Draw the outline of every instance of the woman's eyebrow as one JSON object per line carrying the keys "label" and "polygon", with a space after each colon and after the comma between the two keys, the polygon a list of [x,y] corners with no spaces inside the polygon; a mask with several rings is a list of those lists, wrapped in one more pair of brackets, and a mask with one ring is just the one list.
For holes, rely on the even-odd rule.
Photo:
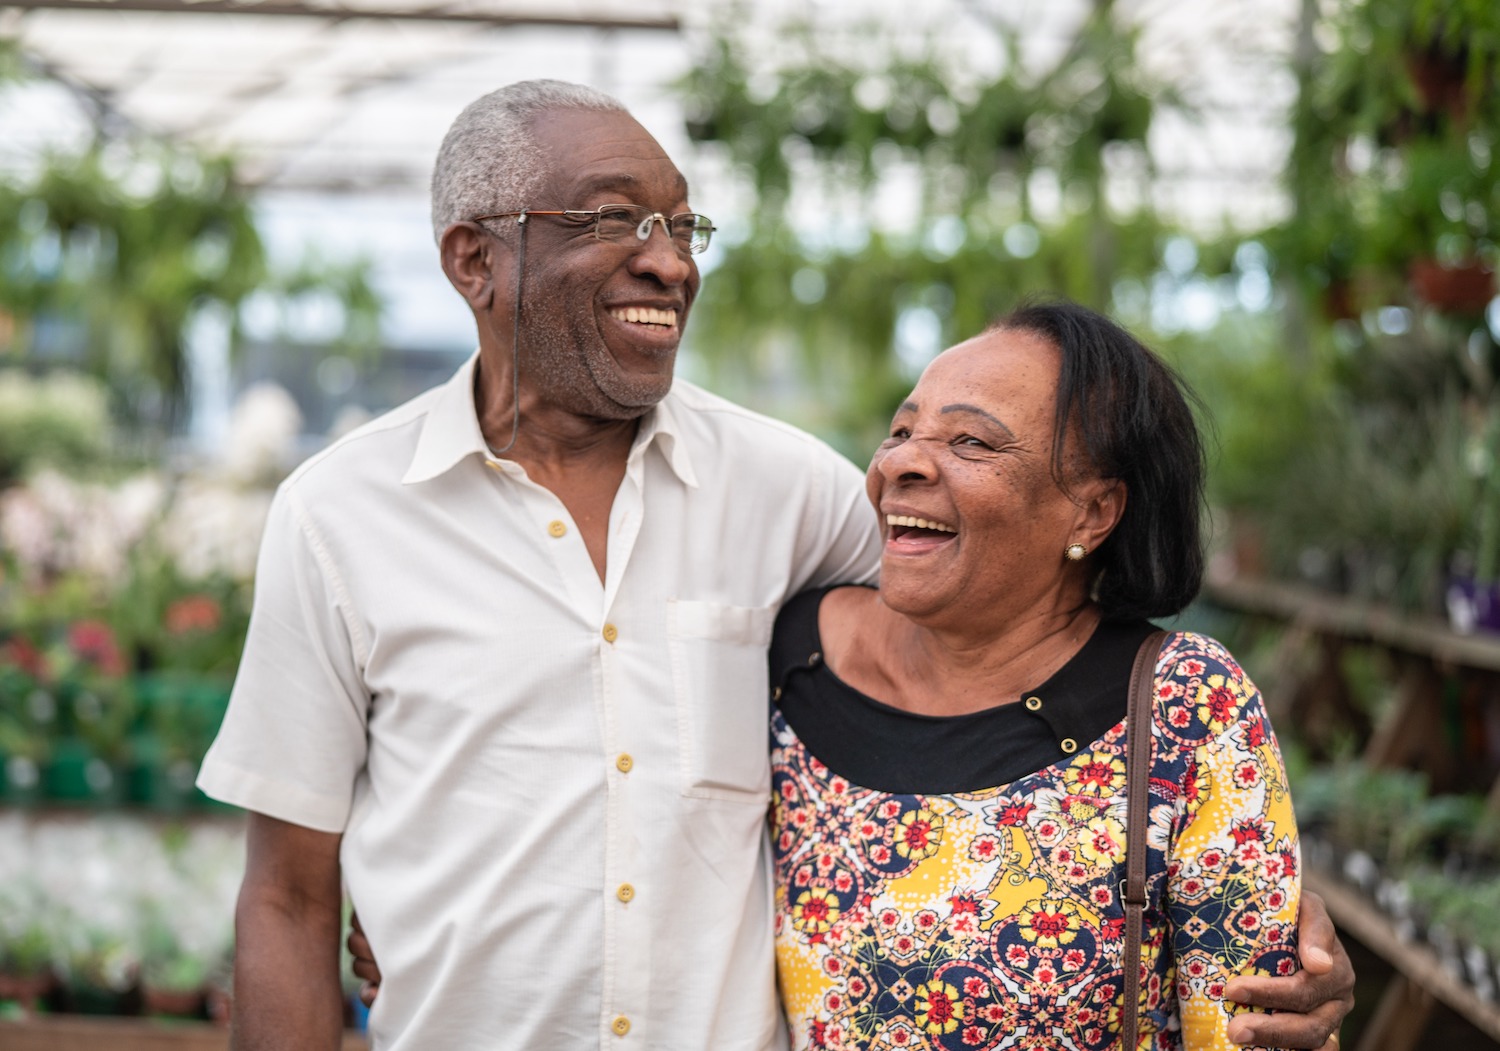
{"label": "woman's eyebrow", "polygon": [[1009,427],[990,413],[979,407],[965,403],[957,403],[944,406],[940,411],[944,414],[956,412],[978,415],[991,423],[1003,431],[1012,438],[1016,437]]}

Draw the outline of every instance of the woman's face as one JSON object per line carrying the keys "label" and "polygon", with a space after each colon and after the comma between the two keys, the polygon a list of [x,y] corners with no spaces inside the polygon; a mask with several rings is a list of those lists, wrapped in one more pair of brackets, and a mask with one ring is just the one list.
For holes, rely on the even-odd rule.
{"label": "woman's face", "polygon": [[1077,541],[1092,547],[1098,539],[1096,494],[1112,487],[1071,471],[1072,497],[1052,477],[1052,437],[1060,354],[1046,339],[1027,331],[991,331],[946,351],[928,366],[908,400],[896,411],[888,437],[877,450],[867,474],[867,493],[880,515],[885,535],[881,572],[881,596],[886,605],[924,623],[990,630],[1024,616],[1057,610],[1059,597],[1072,609],[1086,601],[1086,577],[1080,565],[1065,561],[1064,548]]}

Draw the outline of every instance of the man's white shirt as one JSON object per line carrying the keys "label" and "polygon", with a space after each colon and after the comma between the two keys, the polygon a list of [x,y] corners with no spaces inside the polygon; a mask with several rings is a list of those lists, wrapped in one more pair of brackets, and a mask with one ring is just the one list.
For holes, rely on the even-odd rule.
{"label": "man's white shirt", "polygon": [[804,587],[874,578],[880,539],[859,471],[819,440],[681,382],[643,419],[609,518],[607,576],[601,584],[578,530],[556,496],[486,449],[473,406],[475,357],[448,382],[349,435],[299,468],[277,491],[261,552],[251,628],[228,713],[199,778],[212,796],[305,827],[341,833],[343,876],[386,978],[370,1022],[377,1049],[504,1047],[764,1051],[786,1043],[774,985],[772,897],[764,821],[769,800],[767,645],[779,605]]}

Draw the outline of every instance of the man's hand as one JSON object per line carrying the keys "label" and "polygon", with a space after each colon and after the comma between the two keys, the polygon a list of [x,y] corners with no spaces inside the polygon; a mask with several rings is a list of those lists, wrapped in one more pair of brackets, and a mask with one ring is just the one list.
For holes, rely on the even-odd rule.
{"label": "man's hand", "polygon": [[359,922],[357,913],[352,913],[350,919],[351,926],[346,941],[346,945],[353,958],[351,969],[355,975],[363,980],[359,993],[360,1000],[367,1007],[373,1007],[380,988],[382,976],[372,950]]}
{"label": "man's hand", "polygon": [[1224,992],[1227,1000],[1274,1010],[1275,1014],[1244,1013],[1231,1020],[1227,1034],[1236,1044],[1327,1051],[1338,1051],[1337,1029],[1354,1004],[1354,972],[1320,896],[1304,889],[1299,910],[1299,957],[1303,969],[1296,975],[1280,978],[1239,976],[1229,982]]}

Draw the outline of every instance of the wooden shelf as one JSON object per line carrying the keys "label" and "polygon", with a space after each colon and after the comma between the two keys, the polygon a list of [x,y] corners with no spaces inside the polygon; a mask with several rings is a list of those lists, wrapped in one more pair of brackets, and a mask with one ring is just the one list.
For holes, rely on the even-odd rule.
{"label": "wooden shelf", "polygon": [[1304,885],[1323,897],[1335,925],[1386,960],[1401,974],[1464,1017],[1493,1040],[1500,1042],[1500,1005],[1481,999],[1473,988],[1450,973],[1429,946],[1401,940],[1389,919],[1360,892],[1337,880],[1308,869],[1304,874]]}
{"label": "wooden shelf", "polygon": [[1437,618],[1398,612],[1384,606],[1326,593],[1308,586],[1263,579],[1239,578],[1206,581],[1202,596],[1217,605],[1283,620],[1303,628],[1339,636],[1350,641],[1367,642],[1432,659],[1436,662],[1487,671],[1500,671],[1500,636],[1484,633],[1462,635]]}
{"label": "wooden shelf", "polygon": [[[229,1030],[206,1022],[56,1015],[32,1017],[23,1021],[0,1021],[0,1046],[7,1051],[97,1051],[106,1047],[110,1051],[228,1051]],[[341,1051],[368,1051],[369,1044],[362,1035],[350,1032],[344,1036]]]}

